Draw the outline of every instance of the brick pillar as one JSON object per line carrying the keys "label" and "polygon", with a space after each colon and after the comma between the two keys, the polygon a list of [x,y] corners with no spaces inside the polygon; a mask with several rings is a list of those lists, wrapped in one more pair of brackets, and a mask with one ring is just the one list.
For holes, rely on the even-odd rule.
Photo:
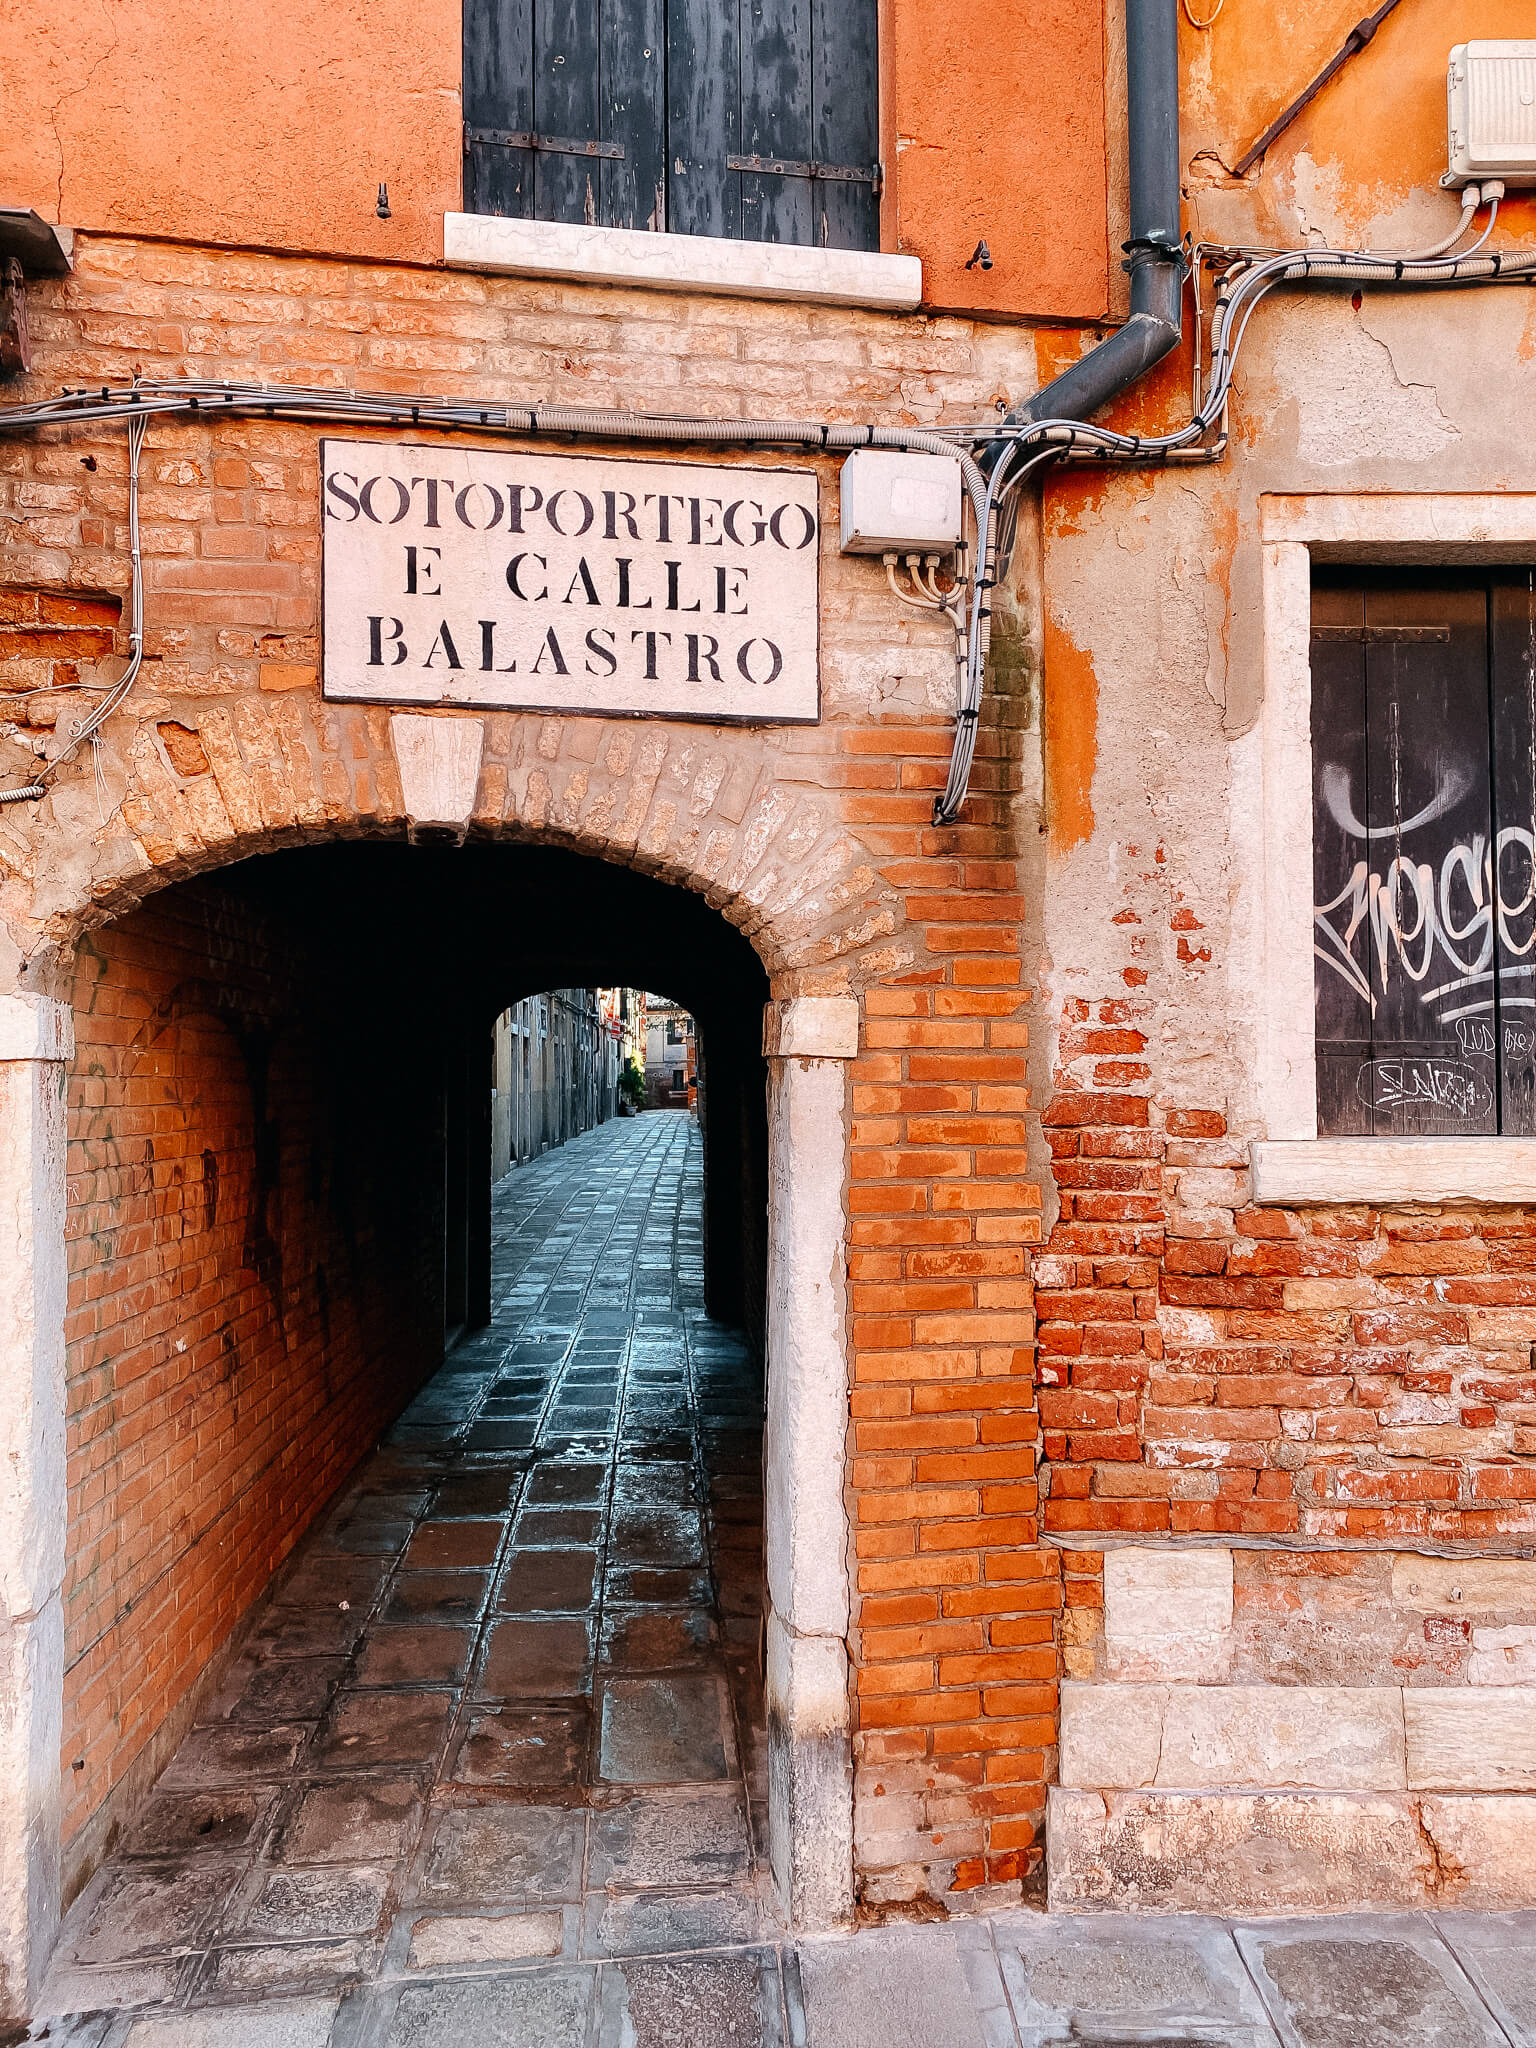
{"label": "brick pillar", "polygon": [[850,999],[810,997],[767,1006],[763,1046],[769,1062],[769,1217],[765,1469],[765,1546],[769,1600],[766,1700],[769,1737],[769,1851],[780,1904],[791,1925],[805,1930],[836,1925],[851,1918],[853,1899],[851,1724],[847,1639],[850,1613],[844,1490],[848,1408],[845,1303],[847,1064],[857,1053],[858,1005]]}
{"label": "brick pillar", "polygon": [[60,1752],[62,1737],[63,1637],[61,1595],[65,1549],[65,1064],[73,1053],[73,1018],[68,1006],[38,996],[0,995],[0,2019],[24,2020],[57,1931],[60,1908]]}

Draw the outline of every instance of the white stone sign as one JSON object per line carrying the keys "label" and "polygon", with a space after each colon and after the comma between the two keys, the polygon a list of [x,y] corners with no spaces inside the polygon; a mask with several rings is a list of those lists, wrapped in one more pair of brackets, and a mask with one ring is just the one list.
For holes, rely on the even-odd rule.
{"label": "white stone sign", "polygon": [[522,708],[728,721],[814,722],[818,717],[818,477],[811,471],[518,453],[510,449],[323,440],[323,693],[331,699]]}

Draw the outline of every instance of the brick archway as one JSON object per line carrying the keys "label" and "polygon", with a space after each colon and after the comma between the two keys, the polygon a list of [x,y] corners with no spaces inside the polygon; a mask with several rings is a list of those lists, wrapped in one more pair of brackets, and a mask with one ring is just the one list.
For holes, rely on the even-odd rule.
{"label": "brick archway", "polygon": [[923,946],[907,936],[904,896],[882,875],[880,861],[848,828],[825,784],[838,735],[745,729],[732,733],[689,725],[522,714],[411,713],[323,703],[310,689],[140,723],[127,755],[105,746],[102,775],[112,807],[103,825],[89,775],[66,780],[24,833],[19,819],[0,817],[0,855],[12,867],[19,913],[11,923],[32,963],[20,986],[52,993],[52,962],[82,928],[116,915],[162,886],[256,854],[327,838],[423,835],[544,841],[639,870],[702,895],[751,941],[779,994],[848,993],[911,967]]}
{"label": "brick archway", "polygon": [[32,1316],[15,1330],[12,1366],[31,1378],[31,1431],[12,1549],[29,1553],[28,1637],[15,1689],[21,1742],[0,1813],[0,1858],[12,1980],[37,1979],[62,1906],[59,1760],[63,1700],[65,1161],[60,1082],[73,1049],[71,1011],[58,993],[87,934],[177,884],[278,849],[337,839],[546,843],[630,867],[702,897],[746,937],[773,978],[768,1022],[770,1163],[766,1558],[769,1590],[770,1860],[786,1913],[801,1926],[847,1918],[853,1893],[848,1537],[844,1492],[848,1408],[843,1269],[847,1203],[848,1067],[858,1048],[859,1006],[846,992],[872,939],[897,927],[897,902],[822,803],[773,776],[773,753],[756,734],[726,741],[685,730],[449,716],[408,718],[405,746],[389,714],[330,710],[281,704],[257,734],[215,711],[191,726],[141,728],[120,808],[94,839],[90,868],[34,866],[33,966],[0,1001],[0,1066],[18,1177],[29,1188]]}

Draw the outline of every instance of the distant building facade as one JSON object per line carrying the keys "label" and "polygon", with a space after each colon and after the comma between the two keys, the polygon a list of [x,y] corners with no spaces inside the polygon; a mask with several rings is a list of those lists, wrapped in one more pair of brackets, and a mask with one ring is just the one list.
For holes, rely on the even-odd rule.
{"label": "distant building facade", "polygon": [[531,1160],[618,1114],[619,1080],[629,1019],[645,998],[637,991],[620,988],[569,988],[550,991],[518,1002],[499,1015],[492,1030],[492,1180],[499,1180],[514,1166]]}
{"label": "distant building facade", "polygon": [[697,1049],[695,1020],[685,1007],[653,994],[646,998],[645,1065],[647,1107],[695,1107],[697,1086]]}

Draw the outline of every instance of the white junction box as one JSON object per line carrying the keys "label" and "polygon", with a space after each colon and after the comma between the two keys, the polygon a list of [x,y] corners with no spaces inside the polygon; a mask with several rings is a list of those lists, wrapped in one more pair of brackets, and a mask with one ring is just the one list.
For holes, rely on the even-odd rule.
{"label": "white junction box", "polygon": [[841,551],[845,554],[875,554],[915,552],[947,553],[955,549],[962,537],[961,473],[959,459],[936,454],[868,449],[851,452],[842,466],[840,481],[841,515]]}
{"label": "white junction box", "polygon": [[1442,182],[1454,188],[1484,179],[1498,179],[1509,185],[1536,185],[1536,40],[1473,40],[1451,49],[1447,76],[1449,168]]}

